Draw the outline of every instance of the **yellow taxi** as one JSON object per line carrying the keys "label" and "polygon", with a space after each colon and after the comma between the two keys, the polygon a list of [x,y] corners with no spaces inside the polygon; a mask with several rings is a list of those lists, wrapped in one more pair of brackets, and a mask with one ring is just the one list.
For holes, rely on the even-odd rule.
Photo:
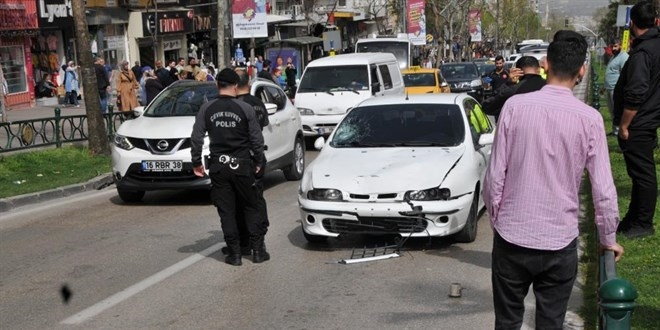
{"label": "yellow taxi", "polygon": [[450,87],[442,76],[440,70],[436,68],[422,68],[418,66],[413,66],[402,71],[406,94],[444,93],[450,93]]}

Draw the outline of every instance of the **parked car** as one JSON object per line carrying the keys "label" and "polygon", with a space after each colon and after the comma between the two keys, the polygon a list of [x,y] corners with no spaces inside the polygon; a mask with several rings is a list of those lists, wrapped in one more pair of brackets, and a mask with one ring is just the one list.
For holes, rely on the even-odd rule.
{"label": "parked car", "polygon": [[433,68],[428,69],[417,66],[415,66],[402,70],[403,79],[406,93],[411,94],[438,93],[449,93],[450,91],[449,85],[441,74],[439,69]]}
{"label": "parked car", "polygon": [[306,169],[300,186],[298,199],[304,237],[312,243],[347,234],[394,234],[417,237],[453,235],[457,242],[470,242],[475,240],[478,215],[484,204],[481,197],[483,182],[494,136],[494,125],[480,109],[476,100],[466,94],[420,94],[404,96],[389,96],[366,100],[355,107],[344,118],[322,148],[318,156]]}
{"label": "parked car", "polygon": [[[215,82],[201,82],[190,80],[182,80],[174,83],[161,92],[146,108],[136,110],[138,117],[124,122],[118,129],[113,139],[112,152],[112,170],[119,197],[126,202],[136,202],[142,199],[146,191],[211,188],[211,182],[208,176],[201,178],[194,175],[191,160],[190,137],[197,112],[204,103],[215,99],[220,95]],[[266,80],[258,79],[252,83],[251,94],[260,98],[266,104],[270,123],[263,131],[266,148],[267,170],[282,170],[287,180],[300,180],[304,170],[304,144],[301,121],[298,111],[293,105],[280,87]],[[202,155],[209,155],[208,138],[206,138]]]}
{"label": "parked car", "polygon": [[472,62],[452,62],[443,64],[440,69],[443,76],[449,84],[452,93],[461,93],[466,92],[480,102],[483,100],[484,89],[483,84],[479,70],[476,64]]}

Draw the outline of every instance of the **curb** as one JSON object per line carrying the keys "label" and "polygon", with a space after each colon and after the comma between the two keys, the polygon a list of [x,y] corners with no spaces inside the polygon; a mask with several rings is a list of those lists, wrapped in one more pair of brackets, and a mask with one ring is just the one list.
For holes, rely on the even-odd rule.
{"label": "curb", "polygon": [[39,203],[65,197],[88,191],[99,190],[111,185],[114,184],[113,178],[111,173],[107,173],[96,177],[86,182],[61,187],[43,191],[4,198],[0,199],[0,212],[6,212],[18,207]]}

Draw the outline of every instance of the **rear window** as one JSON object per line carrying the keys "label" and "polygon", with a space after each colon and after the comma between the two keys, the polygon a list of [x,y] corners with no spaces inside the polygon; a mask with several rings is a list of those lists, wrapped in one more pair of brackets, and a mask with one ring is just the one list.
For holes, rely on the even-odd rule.
{"label": "rear window", "polygon": [[324,92],[328,92],[346,90],[369,90],[369,81],[368,66],[364,65],[346,65],[344,66],[312,67],[308,67],[305,71],[299,85],[297,93]]}
{"label": "rear window", "polygon": [[422,87],[436,86],[436,75],[433,73],[407,73],[403,75],[404,83],[405,87]]}
{"label": "rear window", "polygon": [[195,116],[203,104],[207,102],[218,98],[219,94],[217,86],[212,83],[202,83],[198,84],[175,84],[171,85],[167,88],[154,99],[145,110],[144,116],[151,117],[193,116]]}

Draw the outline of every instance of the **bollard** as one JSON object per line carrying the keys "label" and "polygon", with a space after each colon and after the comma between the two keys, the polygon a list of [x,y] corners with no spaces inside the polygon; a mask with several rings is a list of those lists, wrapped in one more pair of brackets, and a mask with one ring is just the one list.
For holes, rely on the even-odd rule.
{"label": "bollard", "polygon": [[54,109],[55,117],[55,137],[56,147],[59,148],[61,147],[62,143],[60,136],[60,126],[61,114],[61,110],[58,106]]}
{"label": "bollard", "polygon": [[602,283],[599,292],[600,304],[602,313],[601,318],[601,328],[611,330],[627,330],[631,328],[631,319],[633,311],[636,306],[635,300],[638,296],[636,289],[629,281],[618,278],[613,278]]}

